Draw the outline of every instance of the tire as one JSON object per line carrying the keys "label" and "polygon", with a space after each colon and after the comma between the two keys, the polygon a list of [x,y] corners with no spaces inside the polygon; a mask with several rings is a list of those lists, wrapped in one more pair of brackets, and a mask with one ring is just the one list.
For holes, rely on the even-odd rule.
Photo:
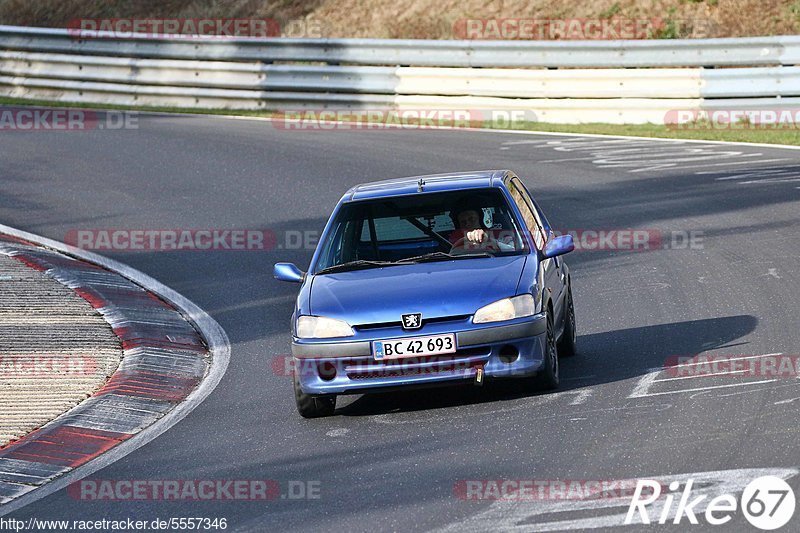
{"label": "tire", "polygon": [[534,379],[534,383],[537,389],[544,390],[549,390],[556,389],[560,384],[559,372],[558,349],[555,338],[555,332],[554,321],[551,310],[547,312],[547,324],[544,359],[544,364],[537,374]]}
{"label": "tire", "polygon": [[569,286],[565,304],[565,319],[564,330],[561,338],[558,344],[558,353],[560,357],[570,357],[576,355],[577,351],[577,336],[575,314],[571,288]]}
{"label": "tire", "polygon": [[334,414],[336,402],[336,395],[324,396],[313,396],[302,392],[296,375],[293,379],[293,384],[297,409],[300,415],[305,418],[317,418],[330,416]]}

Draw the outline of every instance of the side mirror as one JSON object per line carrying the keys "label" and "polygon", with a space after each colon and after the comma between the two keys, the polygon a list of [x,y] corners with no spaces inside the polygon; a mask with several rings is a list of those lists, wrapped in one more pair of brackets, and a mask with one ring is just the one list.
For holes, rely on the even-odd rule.
{"label": "side mirror", "polygon": [[571,252],[575,249],[574,243],[572,235],[563,235],[552,239],[548,242],[543,252],[543,256],[546,258],[551,258]]}
{"label": "side mirror", "polygon": [[300,270],[297,266],[292,263],[276,263],[274,266],[273,275],[276,280],[289,282],[300,283],[304,281],[306,274]]}

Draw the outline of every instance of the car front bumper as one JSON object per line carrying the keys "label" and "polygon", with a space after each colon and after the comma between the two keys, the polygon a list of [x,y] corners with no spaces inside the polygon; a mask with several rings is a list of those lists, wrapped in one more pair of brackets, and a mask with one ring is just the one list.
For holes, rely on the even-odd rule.
{"label": "car front bumper", "polygon": [[[432,323],[412,332],[397,327],[358,333],[357,338],[338,342],[314,339],[294,339],[292,346],[294,368],[301,390],[305,393],[315,395],[359,393],[387,389],[455,383],[474,380],[480,368],[487,378],[525,377],[535,374],[543,364],[546,328],[546,317],[544,313],[492,325],[476,325],[467,320],[456,323]],[[456,335],[457,353],[428,357],[414,357],[389,361],[376,361],[372,355],[372,341],[439,334],[452,333]]]}

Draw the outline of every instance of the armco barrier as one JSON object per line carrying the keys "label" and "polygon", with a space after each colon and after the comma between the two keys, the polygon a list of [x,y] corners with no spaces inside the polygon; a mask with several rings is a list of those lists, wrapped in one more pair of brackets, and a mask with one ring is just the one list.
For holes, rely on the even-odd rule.
{"label": "armco barrier", "polygon": [[764,37],[737,39],[602,41],[510,41],[432,40],[234,38],[193,40],[181,38],[138,36],[123,38],[95,32],[78,33],[57,29],[0,26],[0,49],[35,52],[62,53],[123,57],[278,62],[321,62],[331,64],[392,65],[454,67],[595,67],[610,68],[692,66],[729,66],[746,65],[759,66],[800,64],[800,36]]}
{"label": "armco barrier", "polygon": [[676,109],[712,109],[736,103],[747,108],[782,109],[791,104],[800,93],[800,36],[731,39],[622,41],[456,41],[353,39],[256,39],[252,38],[192,39],[133,35],[125,38],[87,33],[77,35],[67,30],[0,26],[0,96],[87,103],[237,109],[351,109],[378,108],[524,110],[541,121],[566,123],[585,122],[632,123],[663,122],[667,112]]}

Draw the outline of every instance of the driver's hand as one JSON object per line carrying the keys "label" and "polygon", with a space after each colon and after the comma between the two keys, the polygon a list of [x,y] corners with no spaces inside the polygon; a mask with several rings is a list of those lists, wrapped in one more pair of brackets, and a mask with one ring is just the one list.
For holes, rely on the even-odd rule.
{"label": "driver's hand", "polygon": [[486,232],[482,229],[475,229],[477,230],[472,230],[466,233],[466,240],[471,244],[476,245],[489,241],[488,236]]}

